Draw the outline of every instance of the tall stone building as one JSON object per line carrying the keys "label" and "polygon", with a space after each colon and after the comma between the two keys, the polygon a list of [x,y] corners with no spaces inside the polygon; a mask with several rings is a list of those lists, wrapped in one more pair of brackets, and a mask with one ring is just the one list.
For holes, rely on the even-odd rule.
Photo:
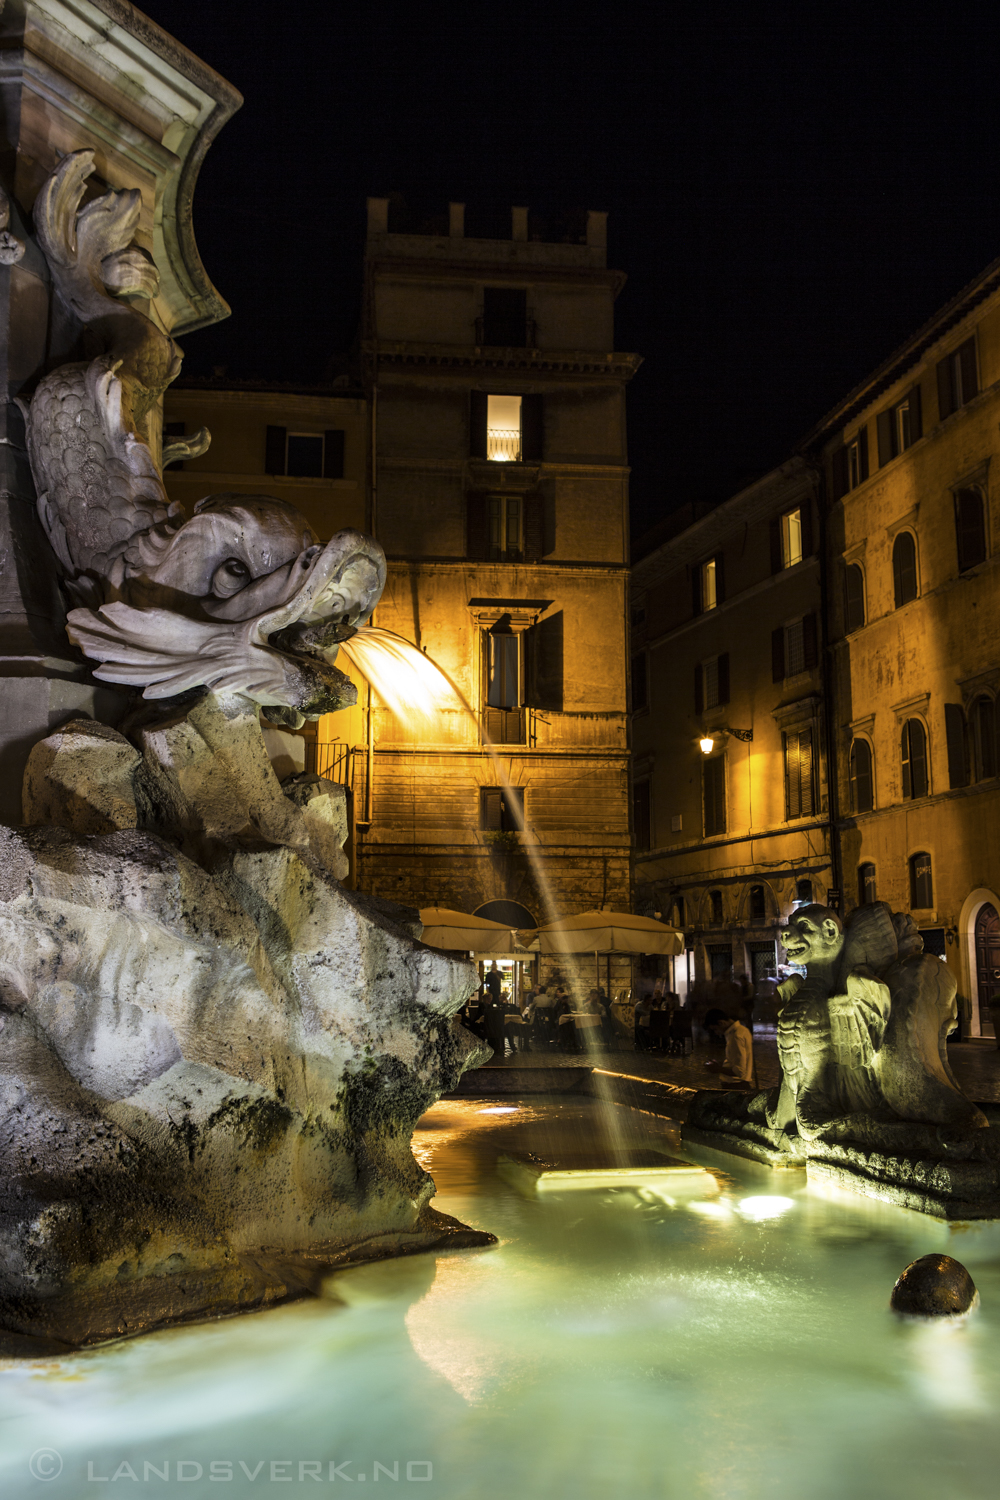
{"label": "tall stone building", "polygon": [[[472,719],[454,718],[425,741],[375,702],[365,763],[355,767],[359,884],[389,897],[474,910],[494,901],[515,901],[537,920],[604,905],[629,908],[625,636],[628,517],[625,391],[640,359],[614,351],[613,309],[625,277],[606,267],[605,214],[590,213],[579,242],[546,243],[529,236],[527,209],[513,208],[510,239],[466,238],[461,204],[451,204],[448,236],[390,233],[387,200],[371,199],[365,261],[363,353],[371,423],[371,525],[389,556],[389,577],[376,622],[413,642],[448,673],[471,705]],[[494,741],[525,821],[523,840],[485,742]],[[541,888],[521,845],[534,849],[551,897]]]}
{"label": "tall stone building", "polygon": [[816,474],[797,456],[727,501],[695,517],[689,505],[647,539],[633,568],[631,663],[636,910],[656,911],[686,932],[686,955],[670,961],[672,987],[683,996],[696,981],[730,980],[747,974],[755,983],[777,974],[779,926],[796,903],[826,899],[835,885],[831,860],[822,664],[822,600]]}
{"label": "tall stone building", "polygon": [[809,445],[824,467],[829,497],[827,528],[833,699],[837,772],[834,783],[838,845],[848,906],[876,898],[913,911],[926,946],[949,962],[958,984],[966,1027],[973,1035],[992,1034],[990,1000],[1000,989],[1000,753],[997,736],[1000,683],[1000,506],[997,467],[1000,415],[1000,267],[997,261],[840,403],[818,426]]}

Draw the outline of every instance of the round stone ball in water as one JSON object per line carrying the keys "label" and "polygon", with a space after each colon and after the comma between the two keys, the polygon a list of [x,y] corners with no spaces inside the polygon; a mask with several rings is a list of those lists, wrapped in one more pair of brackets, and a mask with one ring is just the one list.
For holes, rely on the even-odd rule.
{"label": "round stone ball in water", "polygon": [[970,1311],[978,1299],[976,1287],[967,1269],[958,1261],[944,1254],[927,1254],[908,1265],[896,1282],[891,1295],[890,1306],[897,1314],[921,1318],[962,1316]]}

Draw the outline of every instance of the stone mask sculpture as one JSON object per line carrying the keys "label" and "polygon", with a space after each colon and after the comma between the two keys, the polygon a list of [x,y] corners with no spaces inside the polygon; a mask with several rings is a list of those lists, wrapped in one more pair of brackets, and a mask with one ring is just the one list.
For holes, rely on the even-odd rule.
{"label": "stone mask sculpture", "polygon": [[[87,656],[102,663],[94,674],[103,681],[141,687],[147,699],[170,698],[198,687],[241,692],[265,709],[268,718],[294,726],[355,701],[355,688],[333,664],[338,640],[368,618],[385,583],[385,556],[375,540],[348,529],[323,546],[295,508],[273,497],[221,495],[203,499],[190,520],[167,497],[150,445],[149,416],[181,365],[178,347],[126,298],[148,297],[156,288],[157,272],[145,253],[130,245],[140,210],[138,191],[110,192],[80,208],[94,153],[83,149],[64,158],[35,201],[35,222],[59,298],[103,349],[91,361],[64,365],[40,382],[27,413],[28,443],[40,515],[76,607],[68,616],[68,635]],[[209,435],[202,433],[184,451],[204,452]]]}

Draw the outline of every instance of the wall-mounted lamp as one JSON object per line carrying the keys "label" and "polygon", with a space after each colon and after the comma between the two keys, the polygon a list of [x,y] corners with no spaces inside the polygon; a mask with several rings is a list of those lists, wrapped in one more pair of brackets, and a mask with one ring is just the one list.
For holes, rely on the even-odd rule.
{"label": "wall-mounted lamp", "polygon": [[954,944],[957,940],[958,935],[957,928],[951,927],[946,930],[946,939],[948,944]]}
{"label": "wall-mounted lamp", "polygon": [[[745,730],[733,728],[729,726],[721,726],[717,733],[730,735],[740,741],[746,743],[753,740],[753,728]],[[715,738],[708,734],[699,740],[701,752],[706,755],[711,754],[715,744]]]}

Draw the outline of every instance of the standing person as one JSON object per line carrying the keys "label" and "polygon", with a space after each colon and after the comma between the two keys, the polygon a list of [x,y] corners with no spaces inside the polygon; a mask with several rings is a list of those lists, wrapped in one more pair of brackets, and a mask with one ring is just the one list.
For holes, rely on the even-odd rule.
{"label": "standing person", "polygon": [[502,993],[502,976],[495,961],[493,961],[490,969],[485,976],[484,984],[494,1002],[499,1001]]}
{"label": "standing person", "polygon": [[731,1016],[722,1016],[715,1024],[715,1029],[725,1037],[725,1061],[709,1060],[705,1065],[707,1069],[735,1080],[744,1085],[752,1087],[753,1077],[753,1058],[751,1034],[741,1021]]}

